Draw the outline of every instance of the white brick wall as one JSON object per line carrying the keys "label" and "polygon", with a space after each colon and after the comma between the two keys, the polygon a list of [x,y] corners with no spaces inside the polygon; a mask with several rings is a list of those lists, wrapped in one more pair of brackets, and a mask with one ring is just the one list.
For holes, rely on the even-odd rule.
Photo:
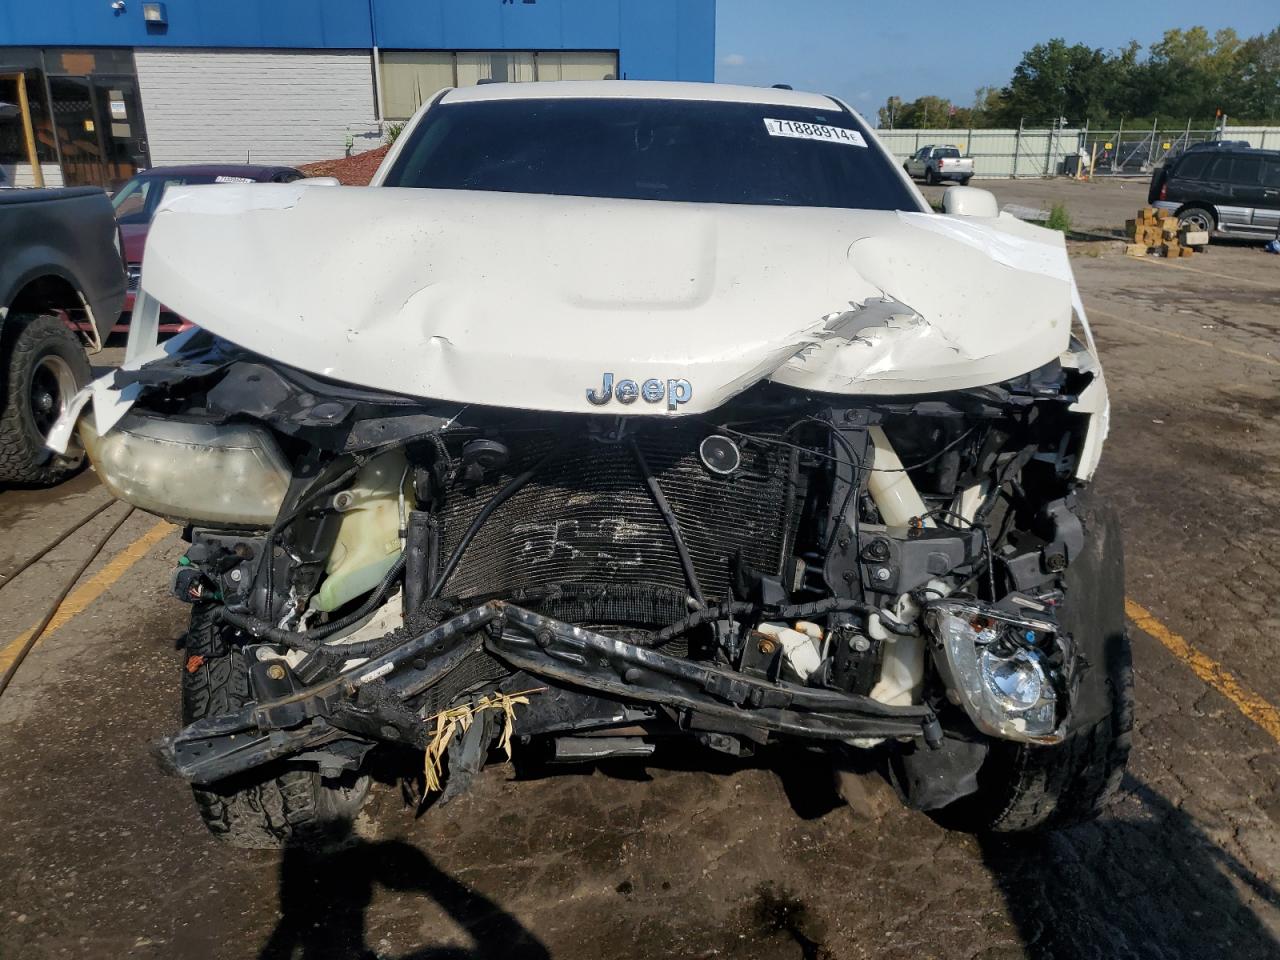
{"label": "white brick wall", "polygon": [[[0,164],[0,187],[34,187],[33,171],[31,164],[27,163],[8,164]],[[60,167],[55,163],[40,163],[44,178],[44,186],[49,187],[62,187],[63,183]]]}
{"label": "white brick wall", "polygon": [[137,48],[135,58],[152,163],[246,162],[295,164],[344,156],[347,132],[354,137],[353,153],[381,145],[373,108],[373,84],[369,51],[264,51]]}

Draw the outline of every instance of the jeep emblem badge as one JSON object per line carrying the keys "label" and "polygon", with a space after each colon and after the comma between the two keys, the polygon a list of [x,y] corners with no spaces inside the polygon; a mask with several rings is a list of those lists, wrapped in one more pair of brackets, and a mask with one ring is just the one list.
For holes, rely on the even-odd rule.
{"label": "jeep emblem badge", "polygon": [[621,404],[630,405],[640,398],[651,404],[661,403],[665,397],[668,411],[674,411],[692,398],[692,386],[687,379],[669,379],[664,382],[654,377],[639,383],[631,379],[623,379],[615,382],[614,374],[605,372],[600,388],[586,390],[586,396],[591,405],[602,406],[615,399]]}

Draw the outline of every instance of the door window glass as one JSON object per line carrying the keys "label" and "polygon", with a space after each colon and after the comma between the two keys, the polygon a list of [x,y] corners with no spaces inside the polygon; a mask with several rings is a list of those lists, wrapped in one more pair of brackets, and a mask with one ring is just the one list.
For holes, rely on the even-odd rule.
{"label": "door window glass", "polygon": [[1236,157],[1233,164],[1231,180],[1235,184],[1243,186],[1256,186],[1260,183],[1261,169],[1261,158],[1255,157]]}
{"label": "door window glass", "polygon": [[1226,181],[1230,180],[1230,174],[1232,158],[1229,156],[1220,156],[1214,158],[1207,175],[1204,179],[1215,181]]}
{"label": "door window glass", "polygon": [[1280,188],[1280,159],[1275,160],[1266,160],[1263,165],[1262,182],[1264,187],[1273,188]]}

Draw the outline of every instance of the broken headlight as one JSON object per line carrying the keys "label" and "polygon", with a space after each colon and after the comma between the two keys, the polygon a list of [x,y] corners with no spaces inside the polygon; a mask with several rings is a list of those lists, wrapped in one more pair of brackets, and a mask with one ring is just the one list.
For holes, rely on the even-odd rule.
{"label": "broken headlight", "polygon": [[80,440],[106,488],[118,498],[163,517],[205,525],[235,527],[269,527],[277,516],[290,483],[291,471],[269,431],[244,424],[199,424],[130,414],[104,435],[97,435],[92,416],[83,417],[79,424]]}
{"label": "broken headlight", "polygon": [[1054,682],[1056,674],[1048,655],[1056,649],[1056,628],[1051,622],[1016,618],[976,602],[946,601],[930,605],[925,618],[941,657],[934,657],[950,698],[964,708],[978,730],[1007,739],[1044,742],[1057,742],[1059,696]]}

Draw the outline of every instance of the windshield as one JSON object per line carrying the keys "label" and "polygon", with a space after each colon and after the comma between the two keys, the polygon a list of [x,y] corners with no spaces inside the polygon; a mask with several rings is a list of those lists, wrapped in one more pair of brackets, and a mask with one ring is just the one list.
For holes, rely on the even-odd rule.
{"label": "windshield", "polygon": [[432,108],[411,133],[383,185],[672,201],[915,210],[920,207],[888,159],[870,143],[870,135],[856,118],[835,104],[824,110],[755,104],[664,100],[584,98],[580,99],[520,99],[444,104]]}
{"label": "windshield", "polygon": [[131,179],[111,198],[117,222],[122,225],[149,223],[154,215],[165,192],[171,185],[202,185],[220,183],[251,183],[256,181],[251,177],[209,174],[181,174],[165,175],[149,174]]}
{"label": "windshield", "polygon": [[152,178],[135,177],[127,182],[111,199],[117,221],[122,224],[146,222],[146,215],[148,197],[155,182]]}

